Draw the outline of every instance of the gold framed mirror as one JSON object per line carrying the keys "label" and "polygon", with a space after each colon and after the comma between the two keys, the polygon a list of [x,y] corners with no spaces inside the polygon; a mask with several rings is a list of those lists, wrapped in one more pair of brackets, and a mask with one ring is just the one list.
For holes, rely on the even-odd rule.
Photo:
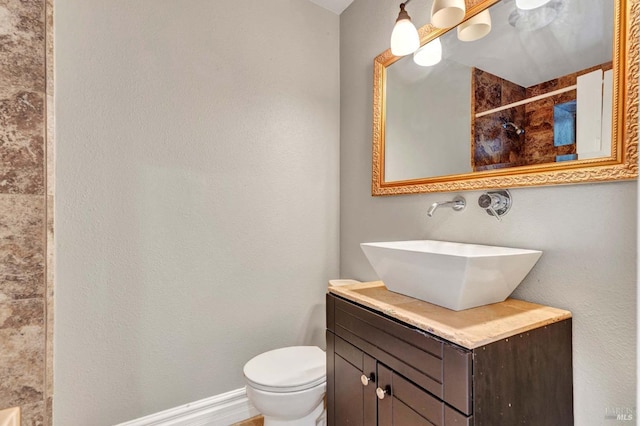
{"label": "gold framed mirror", "polygon": [[[480,40],[469,42],[458,39],[456,29],[438,29],[428,24],[419,29],[421,47],[437,39],[442,46],[442,61],[435,66],[420,67],[413,63],[412,55],[397,57],[387,50],[374,58],[373,114],[372,195],[387,195],[583,183],[637,178],[639,31],[640,1],[631,0],[550,0],[545,7],[555,7],[537,15],[526,15],[516,7],[515,0],[466,0],[465,21],[481,13],[491,13],[491,31]],[[595,14],[586,14],[588,9],[596,9]]]}

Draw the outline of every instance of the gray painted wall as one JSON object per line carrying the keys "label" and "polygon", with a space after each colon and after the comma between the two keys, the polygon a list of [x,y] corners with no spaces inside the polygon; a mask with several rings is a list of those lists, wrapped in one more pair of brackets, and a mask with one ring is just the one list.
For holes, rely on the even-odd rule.
{"label": "gray painted wall", "polygon": [[243,387],[242,366],[251,357],[266,350],[293,344],[324,344],[324,296],[328,279],[338,276],[339,106],[339,16],[306,1],[288,0],[230,2],[199,0],[71,0],[56,2],[57,244],[55,346],[55,425],[110,425]]}
{"label": "gray painted wall", "polygon": [[[356,0],[341,16],[341,234],[341,277],[375,281],[376,277],[359,247],[359,242],[412,239],[436,239],[540,249],[544,251],[542,258],[513,295],[519,298],[571,310],[574,316],[574,385],[576,425],[602,425],[606,408],[635,407],[636,297],[636,268],[637,186],[635,182],[625,182],[516,189],[512,191],[514,206],[502,222],[498,222],[476,206],[480,192],[463,193],[470,206],[461,213],[445,210],[438,211],[432,219],[425,214],[430,203],[451,198],[453,194],[438,194],[380,197],[370,196],[372,75],[373,58],[388,47],[389,37],[397,12],[397,3]],[[429,13],[413,8],[409,14]]]}

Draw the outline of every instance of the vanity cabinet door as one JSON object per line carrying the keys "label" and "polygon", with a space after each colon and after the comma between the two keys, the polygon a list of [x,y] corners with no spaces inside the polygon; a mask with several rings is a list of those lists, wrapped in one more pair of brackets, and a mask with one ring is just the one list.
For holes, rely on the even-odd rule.
{"label": "vanity cabinet door", "polygon": [[376,364],[375,360],[363,352],[338,337],[334,337],[335,351],[333,357],[333,369],[334,373],[333,380],[333,409],[329,411],[329,424],[339,426],[347,425],[352,426],[369,426],[376,425]]}
{"label": "vanity cabinet door", "polygon": [[444,426],[444,406],[443,402],[379,362],[377,367],[378,379],[378,426]]}
{"label": "vanity cabinet door", "polygon": [[335,360],[335,372],[336,376],[335,385],[335,405],[334,414],[336,421],[335,425],[364,425],[364,417],[363,402],[364,390],[360,380],[363,371],[361,371],[341,357],[336,355]]}

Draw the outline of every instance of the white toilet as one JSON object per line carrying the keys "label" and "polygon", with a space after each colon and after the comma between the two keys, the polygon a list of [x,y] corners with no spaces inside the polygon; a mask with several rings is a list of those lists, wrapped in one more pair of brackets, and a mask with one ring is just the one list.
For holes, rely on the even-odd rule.
{"label": "white toilet", "polygon": [[246,363],[243,370],[247,385],[246,389],[248,397],[255,407],[264,417],[264,426],[323,426],[325,417],[324,398],[326,387],[326,353],[321,349],[314,346],[297,346],[281,348],[266,352],[256,356]]}

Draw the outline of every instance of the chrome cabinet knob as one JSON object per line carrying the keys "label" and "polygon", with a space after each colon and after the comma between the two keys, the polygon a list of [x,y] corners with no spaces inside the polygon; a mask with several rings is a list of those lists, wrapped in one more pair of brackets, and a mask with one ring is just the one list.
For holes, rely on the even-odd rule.
{"label": "chrome cabinet knob", "polygon": [[375,377],[372,373],[369,377],[363,374],[360,379],[363,386],[367,386],[368,385],[370,381],[375,381]]}
{"label": "chrome cabinet knob", "polygon": [[389,392],[388,391],[388,386],[385,390],[379,387],[376,390],[376,394],[379,399],[381,400],[385,398],[385,394],[386,396]]}

